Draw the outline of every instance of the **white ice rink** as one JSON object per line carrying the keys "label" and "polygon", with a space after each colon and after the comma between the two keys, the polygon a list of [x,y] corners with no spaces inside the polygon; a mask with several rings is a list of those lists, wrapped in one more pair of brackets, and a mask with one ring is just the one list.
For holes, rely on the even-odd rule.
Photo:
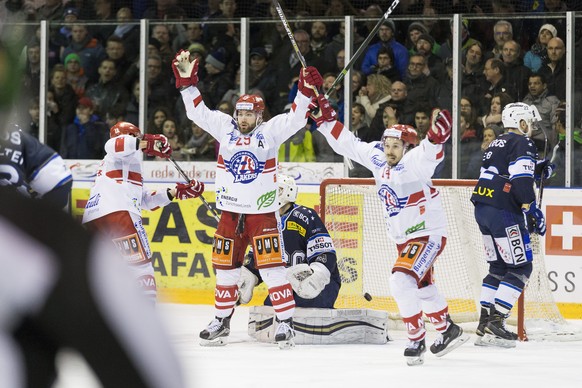
{"label": "white ice rink", "polygon": [[[385,345],[364,345],[298,346],[290,350],[279,350],[277,346],[255,342],[246,334],[248,308],[238,308],[231,322],[230,344],[224,347],[211,348],[198,346],[198,333],[213,318],[213,306],[166,304],[160,304],[159,309],[168,328],[172,342],[182,363],[188,387],[215,388],[323,388],[414,387],[437,388],[466,387],[473,388],[516,387],[582,387],[582,342],[520,342],[515,349],[484,348],[473,346],[475,335],[467,343],[442,358],[437,358],[427,351],[424,366],[408,367],[402,354],[406,341],[404,332],[396,331],[390,333],[395,340]],[[62,360],[62,376],[54,388],[100,388],[83,363],[66,355]],[[428,332],[427,345],[433,341],[436,333]]]}

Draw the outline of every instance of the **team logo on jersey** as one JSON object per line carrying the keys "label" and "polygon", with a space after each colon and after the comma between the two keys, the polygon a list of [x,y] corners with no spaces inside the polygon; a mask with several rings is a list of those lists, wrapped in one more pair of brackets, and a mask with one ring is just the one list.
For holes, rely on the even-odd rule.
{"label": "team logo on jersey", "polygon": [[276,190],[275,190],[268,192],[260,196],[257,200],[258,209],[260,209],[264,207],[268,207],[272,205],[275,201],[276,197]]}
{"label": "team logo on jersey", "polygon": [[250,183],[256,179],[262,172],[266,162],[260,162],[253,153],[246,151],[240,151],[233,155],[229,162],[225,160],[225,165],[227,169],[234,177],[234,182],[246,184]]}
{"label": "team logo on jersey", "polygon": [[379,197],[383,202],[387,211],[389,216],[391,217],[399,214],[407,200],[407,198],[399,198],[394,191],[387,185],[383,184],[380,188],[378,192]]}

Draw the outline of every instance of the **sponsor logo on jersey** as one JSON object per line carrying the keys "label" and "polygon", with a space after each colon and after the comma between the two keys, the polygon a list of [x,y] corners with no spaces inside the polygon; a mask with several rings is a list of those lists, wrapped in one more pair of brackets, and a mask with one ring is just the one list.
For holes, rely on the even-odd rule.
{"label": "sponsor logo on jersey", "polygon": [[86,204],[85,209],[89,209],[93,207],[98,206],[100,199],[101,195],[98,193],[99,194],[90,197]]}
{"label": "sponsor logo on jersey", "polygon": [[407,198],[400,199],[396,194],[392,188],[385,184],[383,184],[378,191],[378,195],[386,208],[387,212],[390,217],[398,215],[407,201]]}
{"label": "sponsor logo on jersey", "polygon": [[425,221],[422,221],[422,222],[409,228],[405,231],[405,235],[409,235],[410,234],[418,231],[423,230],[426,228],[425,225]]}
{"label": "sponsor logo on jersey", "polygon": [[501,147],[499,148],[505,147],[505,146],[507,142],[506,140],[498,138],[498,139],[493,140],[490,144],[489,147]]}
{"label": "sponsor logo on jersey", "polygon": [[505,228],[509,243],[510,253],[514,263],[518,264],[522,263],[526,261],[526,248],[523,241],[520,230],[518,225],[513,225]]}
{"label": "sponsor logo on jersey", "polygon": [[309,224],[309,220],[307,216],[303,214],[298,210],[294,210],[292,214],[293,216],[299,219],[307,224]]}
{"label": "sponsor logo on jersey", "polygon": [[495,189],[484,187],[478,186],[474,189],[473,193],[474,195],[488,197],[493,198],[494,190]]}
{"label": "sponsor logo on jersey", "polygon": [[301,236],[305,237],[306,233],[306,229],[297,223],[293,221],[288,221],[286,225],[286,229],[290,231],[297,231]]}
{"label": "sponsor logo on jersey", "polygon": [[378,155],[373,155],[370,160],[375,166],[380,167],[382,167],[387,164],[386,160],[381,159]]}
{"label": "sponsor logo on jersey", "polygon": [[265,162],[260,162],[254,154],[248,151],[241,151],[234,154],[230,161],[225,161],[225,165],[227,169],[234,177],[234,182],[246,184],[253,182],[262,172],[264,170]]}
{"label": "sponsor logo on jersey", "polygon": [[322,236],[317,236],[308,241],[307,248],[308,257],[311,257],[319,253],[334,251],[334,247],[332,239],[329,235],[320,235]]}
{"label": "sponsor logo on jersey", "polygon": [[260,209],[264,207],[268,207],[272,205],[275,201],[276,197],[276,190],[273,190],[261,195],[257,200],[258,209]]}
{"label": "sponsor logo on jersey", "polygon": [[435,249],[438,253],[438,249],[440,249],[440,244],[436,245],[434,241],[429,240],[424,250],[419,258],[415,262],[413,268],[414,270],[420,277],[424,276],[425,271],[428,269],[434,260],[436,254]]}

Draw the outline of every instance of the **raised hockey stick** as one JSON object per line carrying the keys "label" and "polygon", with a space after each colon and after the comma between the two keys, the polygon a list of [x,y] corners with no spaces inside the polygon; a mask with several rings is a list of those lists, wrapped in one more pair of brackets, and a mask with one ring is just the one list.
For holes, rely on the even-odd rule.
{"label": "raised hockey stick", "polygon": [[394,0],[386,12],[378,22],[366,38],[362,43],[356,52],[338,75],[330,87],[325,93],[325,97],[328,98],[328,92],[334,89],[338,83],[342,81],[348,71],[359,57],[367,48],[368,45],[375,35],[380,28],[383,22],[388,19],[391,14],[399,3],[399,0]]}
{"label": "raised hockey stick", "polygon": [[[191,180],[183,169],[180,167],[172,156],[171,155],[168,159],[174,166],[176,169],[180,174],[186,181],[186,182],[190,182]],[[215,209],[214,210],[206,200],[202,194],[198,197],[201,201],[202,201],[204,205],[210,212],[216,221],[219,222],[220,218]]]}

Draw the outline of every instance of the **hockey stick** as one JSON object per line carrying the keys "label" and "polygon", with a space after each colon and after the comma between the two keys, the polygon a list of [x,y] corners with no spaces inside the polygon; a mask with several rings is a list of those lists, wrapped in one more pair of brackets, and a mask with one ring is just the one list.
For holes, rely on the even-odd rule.
{"label": "hockey stick", "polygon": [[394,0],[389,8],[362,43],[354,55],[350,59],[343,69],[338,75],[330,87],[325,93],[325,97],[328,98],[328,91],[333,90],[336,85],[343,80],[348,71],[353,65],[358,58],[367,48],[367,46],[380,28],[383,22],[388,19],[391,14],[399,3],[399,0]]}
{"label": "hockey stick", "polygon": [[[182,177],[187,181],[185,182],[190,182],[191,180],[183,169],[180,167],[172,156],[170,156],[168,160],[171,162],[178,171]],[[205,207],[209,210],[216,221],[219,222],[220,218],[216,211],[215,211],[205,199],[203,195],[201,194],[198,198],[202,201]]]}

